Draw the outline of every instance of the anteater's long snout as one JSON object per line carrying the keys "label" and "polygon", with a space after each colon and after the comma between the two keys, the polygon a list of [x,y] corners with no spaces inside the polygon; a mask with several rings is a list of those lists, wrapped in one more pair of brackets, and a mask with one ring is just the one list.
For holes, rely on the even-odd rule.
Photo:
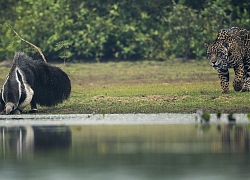
{"label": "anteater's long snout", "polygon": [[5,109],[5,113],[6,115],[10,114],[14,109],[15,111],[15,107],[14,103],[12,103],[8,102],[7,104],[6,102]]}

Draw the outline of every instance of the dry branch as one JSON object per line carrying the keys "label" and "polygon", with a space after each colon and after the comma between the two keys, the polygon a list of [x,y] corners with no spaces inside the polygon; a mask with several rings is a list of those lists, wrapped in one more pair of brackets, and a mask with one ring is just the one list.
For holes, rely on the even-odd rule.
{"label": "dry branch", "polygon": [[47,62],[44,55],[40,49],[41,48],[39,48],[33,44],[26,40],[21,37],[20,36],[15,30],[12,31],[23,41],[34,47],[39,53],[42,57],[45,62]]}

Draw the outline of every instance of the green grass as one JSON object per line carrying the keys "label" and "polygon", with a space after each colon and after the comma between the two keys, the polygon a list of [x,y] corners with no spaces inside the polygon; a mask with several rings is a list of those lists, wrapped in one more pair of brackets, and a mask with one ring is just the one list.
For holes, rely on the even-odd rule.
{"label": "green grass", "polygon": [[[232,87],[233,71],[230,70],[231,79],[230,88],[230,94],[222,94],[216,71],[209,66],[207,61],[194,61],[186,63],[176,62],[165,62],[144,61],[140,62],[121,62],[72,64],[62,65],[56,64],[68,74],[71,80],[72,86],[72,92],[70,98],[63,103],[53,107],[39,107],[40,113],[134,113],[194,113],[198,109],[202,109],[207,112],[211,113],[215,113],[219,110],[225,113],[243,113],[250,112],[250,93],[245,93],[235,92]],[[9,68],[0,67],[1,80],[2,84],[8,72]]]}

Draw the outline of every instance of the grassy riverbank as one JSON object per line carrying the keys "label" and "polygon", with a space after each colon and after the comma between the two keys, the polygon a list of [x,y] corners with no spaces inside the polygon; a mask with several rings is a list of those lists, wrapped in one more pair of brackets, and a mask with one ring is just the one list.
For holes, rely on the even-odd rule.
{"label": "grassy riverbank", "polygon": [[[176,62],[164,62],[144,61],[142,62],[121,62],[117,63],[113,62],[106,63],[78,64],[56,65],[63,69],[70,77],[72,84],[72,90],[71,97],[62,104],[55,107],[39,107],[39,113],[46,113],[114,113],[193,113],[198,109],[202,109],[213,114],[219,110],[224,113],[245,113],[250,112],[250,93],[241,93],[233,91],[232,85],[233,71],[230,71],[231,79],[230,90],[230,94],[221,94],[220,86],[216,71],[211,68],[206,61],[195,61],[186,63]],[[7,74],[9,68],[0,67],[1,80],[2,84]]]}

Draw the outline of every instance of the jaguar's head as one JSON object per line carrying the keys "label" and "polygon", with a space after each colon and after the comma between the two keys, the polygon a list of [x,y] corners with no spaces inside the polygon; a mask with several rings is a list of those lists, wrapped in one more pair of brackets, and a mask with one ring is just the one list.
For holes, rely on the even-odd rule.
{"label": "jaguar's head", "polygon": [[219,41],[214,41],[211,43],[204,43],[205,46],[207,50],[207,57],[209,61],[209,64],[215,69],[227,69],[228,67],[228,62],[229,50],[228,46],[229,46],[227,42]]}

